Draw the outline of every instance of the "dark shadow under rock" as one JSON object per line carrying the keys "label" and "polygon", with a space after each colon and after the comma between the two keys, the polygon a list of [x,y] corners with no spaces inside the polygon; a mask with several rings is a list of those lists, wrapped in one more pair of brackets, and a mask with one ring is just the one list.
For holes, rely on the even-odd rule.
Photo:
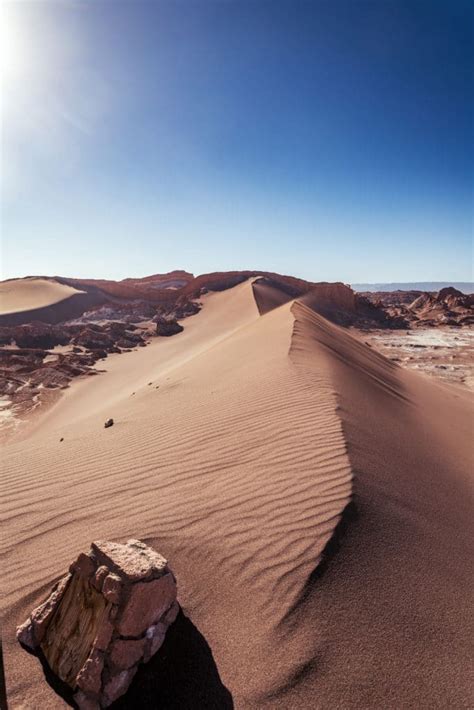
{"label": "dark shadow under rock", "polygon": [[222,682],[210,648],[204,637],[187,617],[181,611],[175,622],[168,631],[163,646],[147,664],[141,665],[127,693],[111,706],[111,710],[156,710],[229,710],[234,707],[232,696]]}

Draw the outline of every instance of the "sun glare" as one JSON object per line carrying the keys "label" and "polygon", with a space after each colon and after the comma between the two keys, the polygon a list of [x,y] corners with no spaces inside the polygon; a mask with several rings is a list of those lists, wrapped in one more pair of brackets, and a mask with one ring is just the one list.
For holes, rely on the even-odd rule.
{"label": "sun glare", "polygon": [[25,62],[25,43],[20,30],[18,18],[14,16],[11,5],[3,4],[0,7],[0,72],[3,84],[7,84],[19,78],[24,70]]}

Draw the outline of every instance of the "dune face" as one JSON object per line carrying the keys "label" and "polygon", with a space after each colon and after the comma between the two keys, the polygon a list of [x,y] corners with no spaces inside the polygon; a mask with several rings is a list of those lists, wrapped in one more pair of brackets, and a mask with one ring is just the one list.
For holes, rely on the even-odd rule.
{"label": "dune face", "polygon": [[[73,386],[22,441],[5,446],[2,503],[9,530],[2,539],[5,625],[4,646],[8,694],[13,708],[63,707],[63,702],[44,679],[40,664],[14,642],[14,628],[37,604],[75,556],[94,539],[145,539],[168,558],[178,580],[178,598],[187,617],[213,671],[191,662],[188,675],[172,688],[174,707],[297,708],[467,708],[470,704],[469,669],[470,579],[466,561],[472,552],[470,423],[473,405],[468,393],[445,388],[408,373],[315,311],[308,299],[298,300],[260,279],[202,295],[202,309],[176,338],[160,339],[126,357],[109,357],[106,375]],[[129,695],[133,707],[149,707],[138,675]],[[185,661],[172,637],[164,643],[177,665]],[[114,426],[105,430],[102,422],[113,416]]]}
{"label": "dune face", "polygon": [[331,671],[325,680],[310,679],[307,686],[324,695],[327,706],[358,707],[468,707],[472,702],[472,685],[466,661],[472,653],[472,616],[469,610],[474,576],[465,561],[472,558],[472,476],[473,452],[470,440],[472,428],[472,395],[442,387],[400,369],[340,331],[335,339],[334,327],[298,306],[299,317],[315,323],[318,343],[331,355],[331,363],[341,405],[341,416],[354,476],[354,498],[357,513],[334,564],[318,589],[314,588],[303,613],[315,621],[339,599],[337,625],[326,633],[331,645],[325,656]]}
{"label": "dune face", "polygon": [[37,278],[30,279],[14,279],[0,283],[0,314],[11,314],[19,312],[30,311],[39,308],[50,306],[81,292],[77,289],[67,285],[59,283],[53,280],[49,280]]}
{"label": "dune face", "polygon": [[11,327],[38,322],[45,324],[56,324],[80,316],[89,308],[96,307],[106,301],[106,296],[97,289],[90,287],[83,291],[78,284],[67,284],[53,278],[28,277],[24,279],[7,280],[0,283],[0,327]]}

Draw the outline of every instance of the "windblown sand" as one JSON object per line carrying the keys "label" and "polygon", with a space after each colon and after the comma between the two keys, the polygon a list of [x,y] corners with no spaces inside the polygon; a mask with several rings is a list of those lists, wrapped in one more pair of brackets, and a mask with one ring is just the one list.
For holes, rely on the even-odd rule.
{"label": "windblown sand", "polygon": [[[468,562],[472,554],[472,394],[435,383],[402,369],[314,312],[306,302],[291,302],[248,281],[228,291],[206,295],[201,313],[185,321],[185,332],[128,355],[108,358],[104,375],[73,385],[66,395],[22,437],[5,447],[2,501],[6,530],[3,537],[4,647],[8,696],[12,708],[61,708],[65,703],[46,683],[38,660],[22,651],[14,639],[15,627],[42,598],[74,557],[94,539],[143,538],[168,558],[177,578],[182,609],[209,644],[220,678],[238,708],[470,708],[473,704],[469,657],[472,652],[472,578]],[[223,707],[211,698],[197,707]],[[108,416],[116,421],[111,429],[102,428]]]}
{"label": "windblown sand", "polygon": [[33,278],[31,279],[14,279],[0,282],[0,314],[20,312],[31,310],[55,304],[71,296],[82,292],[74,288],[52,280],[40,279]]}

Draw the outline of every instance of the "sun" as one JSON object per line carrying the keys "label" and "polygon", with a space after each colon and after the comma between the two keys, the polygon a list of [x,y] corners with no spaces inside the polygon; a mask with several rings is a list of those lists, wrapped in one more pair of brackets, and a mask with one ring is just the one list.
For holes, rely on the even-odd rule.
{"label": "sun", "polygon": [[3,85],[8,84],[17,80],[21,77],[25,66],[25,44],[20,27],[19,21],[13,10],[13,3],[0,3],[0,73]]}

